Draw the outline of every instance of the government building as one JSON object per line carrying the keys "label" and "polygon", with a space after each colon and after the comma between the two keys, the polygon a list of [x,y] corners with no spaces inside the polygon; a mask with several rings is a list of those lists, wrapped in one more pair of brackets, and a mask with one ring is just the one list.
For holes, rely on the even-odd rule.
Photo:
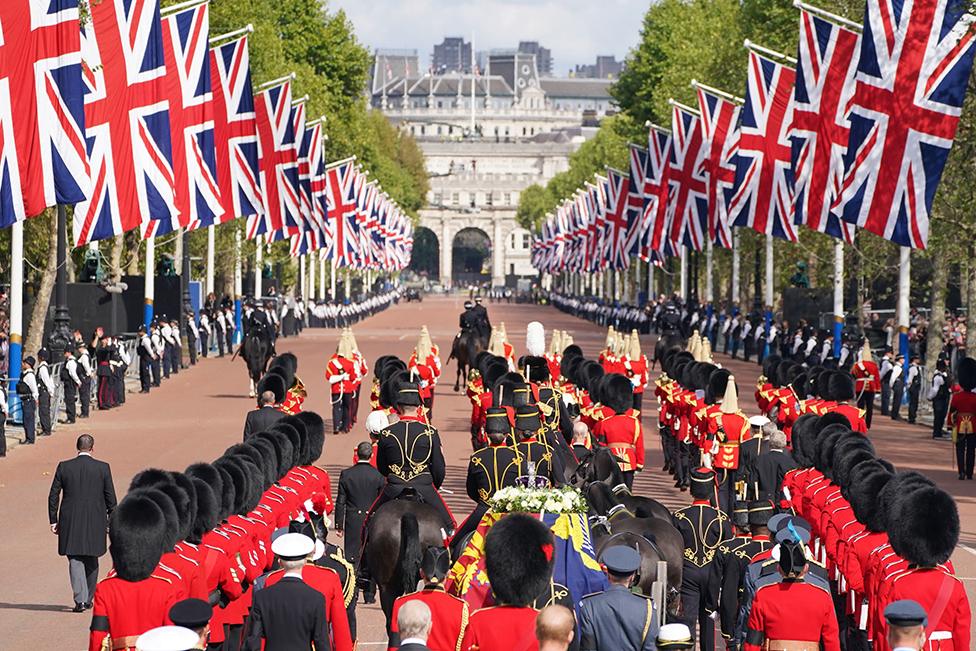
{"label": "government building", "polygon": [[[600,120],[614,111],[609,89],[612,79],[540,76],[536,56],[546,49],[533,42],[532,47],[477,53],[473,74],[470,64],[464,69],[445,71],[444,50],[435,50],[434,66],[422,66],[416,50],[377,50],[369,87],[372,106],[382,111],[395,126],[413,135],[424,152],[431,185],[415,237],[412,269],[448,287],[474,284],[517,287],[518,280],[536,277],[530,262],[530,232],[516,225],[515,216],[521,190],[533,184],[543,184],[568,167],[569,156],[595,132]],[[453,51],[472,52],[456,39],[445,39]]]}

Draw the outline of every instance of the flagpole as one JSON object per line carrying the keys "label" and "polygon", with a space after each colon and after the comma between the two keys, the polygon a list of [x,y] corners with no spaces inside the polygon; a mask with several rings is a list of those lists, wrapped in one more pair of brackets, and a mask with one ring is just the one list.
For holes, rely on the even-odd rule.
{"label": "flagpole", "polygon": [[338,299],[337,294],[337,286],[336,269],[335,258],[330,260],[331,285],[331,297],[333,302],[337,302]]}
{"label": "flagpole", "polygon": [[839,359],[841,351],[841,339],[844,321],[845,317],[843,288],[844,278],[844,247],[843,240],[837,238],[834,245],[835,268],[833,288],[834,318],[833,337],[834,335],[833,348],[833,355]]}
{"label": "flagpole", "polygon": [[647,286],[648,288],[647,293],[648,301],[652,301],[655,297],[654,287],[655,271],[655,265],[653,259],[649,256],[648,263]]}
{"label": "flagpole", "polygon": [[710,305],[713,301],[713,242],[709,236],[706,243],[706,258],[705,281],[705,302]]}
{"label": "flagpole", "polygon": [[823,9],[806,3],[801,0],[794,0],[793,5],[795,8],[809,12],[829,21],[851,29],[859,33],[864,30],[862,25],[838,15],[827,11]]}
{"label": "flagpole", "polygon": [[299,254],[299,268],[298,291],[298,296],[295,298],[303,298],[305,291],[307,279],[306,274],[306,263],[305,254]]}
{"label": "flagpole", "polygon": [[17,221],[12,225],[11,232],[10,310],[9,328],[8,375],[9,380],[7,400],[12,415],[18,403],[17,392],[9,389],[16,386],[16,382],[21,376],[23,330],[23,290],[24,284],[23,221]]}
{"label": "flagpole", "polygon": [[234,277],[234,310],[235,324],[234,343],[239,344],[242,339],[242,299],[243,289],[241,245],[241,232],[240,228],[235,228],[235,254]]}
{"label": "flagpole", "polygon": [[797,63],[797,59],[774,50],[760,46],[746,38],[743,44],[745,48],[754,52],[785,61],[795,66]]}
{"label": "flagpole", "polygon": [[256,236],[255,265],[254,290],[254,299],[259,301],[262,296],[262,284],[263,262],[263,245],[264,235],[260,234]]}
{"label": "flagpole", "polygon": [[211,224],[207,229],[206,275],[205,287],[207,295],[214,292],[214,268],[215,262],[214,258],[215,240],[215,226]]}
{"label": "flagpole", "polygon": [[293,80],[296,78],[296,73],[293,72],[285,76],[260,84],[255,91],[255,94],[259,94]]}
{"label": "flagpole", "polygon": [[316,274],[315,263],[314,259],[310,256],[308,256],[307,292],[303,295],[306,300],[306,306],[315,299],[314,298]]}
{"label": "flagpole", "polygon": [[680,294],[683,301],[687,301],[688,283],[688,251],[686,246],[682,244],[680,251]]}
{"label": "flagpole", "polygon": [[719,96],[732,102],[740,105],[744,104],[744,99],[722,90],[702,83],[693,78],[690,83],[693,88],[703,90]]}
{"label": "flagpole", "polygon": [[148,329],[153,320],[154,314],[154,290],[155,268],[155,236],[150,236],[146,241],[145,281],[144,304],[144,313],[143,322],[147,329]]}
{"label": "flagpole", "polygon": [[741,270],[740,253],[740,237],[738,229],[732,229],[732,236],[733,241],[732,252],[732,268],[731,291],[730,299],[733,306],[738,306],[740,299],[740,274]]}
{"label": "flagpole", "polygon": [[168,6],[160,9],[160,15],[163,17],[177,13],[183,10],[208,3],[210,0],[187,0],[187,1],[173,5]]}
{"label": "flagpole", "polygon": [[212,37],[209,40],[209,45],[214,46],[223,41],[228,41],[243,35],[252,33],[254,29],[252,24],[248,24],[243,28],[236,30],[227,33]]}
{"label": "flagpole", "polygon": [[700,111],[698,110],[669,97],[668,104],[680,108],[696,116],[700,116]]}
{"label": "flagpole", "polygon": [[899,353],[904,356],[904,364],[906,368],[909,361],[909,347],[908,336],[910,304],[910,293],[911,249],[903,246],[900,250],[900,255],[896,317],[899,334]]}
{"label": "flagpole", "polygon": [[325,292],[326,281],[325,268],[325,257],[319,254],[319,281],[317,298],[324,301],[326,297]]}

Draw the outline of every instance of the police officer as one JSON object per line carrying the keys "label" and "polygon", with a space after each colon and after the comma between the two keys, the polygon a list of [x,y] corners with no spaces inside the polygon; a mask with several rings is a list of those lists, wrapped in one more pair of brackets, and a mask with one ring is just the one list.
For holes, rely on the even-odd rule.
{"label": "police officer", "polygon": [[943,438],[943,429],[948,411],[950,396],[948,375],[945,361],[940,359],[937,363],[936,372],[933,377],[927,398],[932,402],[933,416],[933,438]]}
{"label": "police officer", "polygon": [[81,381],[78,375],[78,364],[72,349],[69,347],[64,350],[64,362],[61,368],[59,378],[62,382],[66,415],[64,423],[69,424],[76,422],[76,403],[78,391]]}
{"label": "police officer", "polygon": [[16,386],[16,391],[21,401],[23,423],[25,434],[25,444],[34,445],[36,438],[36,412],[39,393],[36,375],[34,369],[36,362],[34,356],[27,356],[22,363],[21,377]]}
{"label": "police officer", "polygon": [[726,515],[713,506],[711,501],[717,493],[715,471],[702,467],[690,471],[690,491],[694,501],[690,506],[675,511],[672,517],[673,524],[681,534],[684,542],[683,574],[681,594],[685,620],[689,627],[699,626],[699,648],[703,651],[714,651],[714,622],[709,615],[717,609],[719,587],[716,569],[716,554],[721,544],[732,537],[730,524]]}
{"label": "police officer", "polygon": [[87,347],[83,342],[78,342],[77,347],[78,355],[77,359],[78,363],[78,373],[81,383],[79,387],[80,405],[80,418],[89,418],[91,397],[91,386],[92,378],[94,374],[91,357]]}
{"label": "police officer", "polygon": [[913,355],[910,359],[910,363],[908,369],[905,384],[908,395],[908,414],[907,423],[914,424],[916,420],[921,386],[921,373],[920,358]]}
{"label": "police officer", "polygon": [[49,365],[50,355],[47,349],[41,348],[37,355],[39,362],[36,371],[36,377],[38,381],[38,406],[40,429],[40,436],[48,436],[52,433],[51,410],[51,399],[54,393],[54,384]]}
{"label": "police officer", "polygon": [[188,316],[186,337],[189,356],[190,365],[195,365],[197,358],[197,341],[199,337],[199,330],[195,314],[191,312]]}
{"label": "police officer", "polygon": [[155,358],[155,354],[151,339],[146,332],[145,326],[139,326],[138,331],[138,336],[137,355],[139,362],[139,375],[141,387],[140,393],[149,393],[150,389],[152,364]]}
{"label": "police officer", "polygon": [[487,310],[482,304],[482,300],[480,297],[476,297],[474,306],[472,308],[472,312],[475,318],[479,335],[485,340],[487,340],[491,333],[491,325]]}
{"label": "police officer", "polygon": [[[362,530],[368,510],[383,489],[385,482],[383,476],[370,463],[373,450],[372,444],[368,442],[360,442],[356,450],[356,464],[341,471],[339,478],[337,496],[334,515],[336,532],[344,536],[345,557],[354,565],[358,562],[361,550]],[[371,598],[375,593],[375,583],[364,587],[364,595],[367,603],[371,603]]]}
{"label": "police officer", "polygon": [[151,367],[152,375],[152,386],[159,387],[161,382],[161,359],[165,348],[160,326],[158,322],[154,322],[151,327],[151,341],[153,352]]}
{"label": "police officer", "polygon": [[638,651],[654,649],[658,629],[654,612],[654,605],[649,597],[632,593],[630,589],[641,563],[640,554],[633,548],[623,545],[612,545],[603,551],[599,559],[610,583],[606,591],[586,596],[581,600],[579,609],[580,651]]}

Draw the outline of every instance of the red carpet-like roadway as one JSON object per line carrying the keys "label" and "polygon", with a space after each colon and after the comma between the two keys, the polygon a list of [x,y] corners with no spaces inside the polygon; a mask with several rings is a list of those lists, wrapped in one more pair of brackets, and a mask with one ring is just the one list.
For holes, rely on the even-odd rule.
{"label": "red carpet-like roadway", "polygon": [[[111,463],[117,492],[121,499],[133,474],[148,466],[179,470],[196,461],[210,461],[241,438],[244,414],[251,408],[243,362],[211,358],[171,379],[148,395],[130,395],[123,409],[94,413],[89,420],[74,426],[62,426],[53,437],[41,439],[35,447],[19,446],[0,462],[0,520],[3,524],[0,560],[0,650],[74,651],[86,648],[90,614],[70,613],[71,599],[66,560],[57,555],[57,542],[48,525],[46,501],[56,461],[74,456],[74,441],[78,433],[91,432],[96,438],[95,456]],[[877,417],[871,435],[880,453],[900,468],[921,470],[958,498],[963,534],[953,560],[974,605],[976,598],[976,483],[956,481],[950,444],[932,440],[925,429]],[[354,327],[360,347],[370,363],[382,354],[409,355],[422,325],[427,325],[446,360],[463,298],[427,297],[423,303],[402,303]],[[463,394],[453,394],[453,363],[438,386],[433,421],[442,434],[448,466],[445,497],[460,520],[471,508],[463,489],[469,449],[470,404]],[[510,304],[488,304],[492,323],[505,322],[511,341],[522,354],[526,323],[537,319],[547,327],[571,331],[588,356],[595,356],[604,341],[604,329],[547,307]],[[336,349],[336,331],[309,328],[299,338],[279,340],[278,350],[295,352],[300,360],[299,372],[310,394],[305,406],[329,418],[329,394],[322,374],[327,358]],[[660,470],[661,456],[655,421],[654,399],[645,400],[645,422],[649,459],[646,471],[637,477],[636,490],[677,508],[690,499],[672,487],[672,481]],[[367,438],[362,425],[369,407],[363,402],[357,426],[349,436],[328,436],[321,463],[332,473],[334,488],[339,471],[349,464],[355,444]],[[382,616],[376,606],[359,606],[359,645],[380,648],[385,642]],[[716,356],[733,371],[743,392],[739,403],[748,414],[756,412],[751,393],[759,367]],[[102,576],[109,570],[110,558],[101,559]],[[644,350],[651,350],[649,337]]]}

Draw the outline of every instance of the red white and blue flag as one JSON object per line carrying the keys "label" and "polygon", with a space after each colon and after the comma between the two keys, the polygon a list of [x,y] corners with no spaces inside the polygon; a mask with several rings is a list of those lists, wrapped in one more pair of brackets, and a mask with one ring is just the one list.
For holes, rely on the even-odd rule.
{"label": "red white and blue flag", "polygon": [[614,269],[623,269],[629,267],[629,249],[627,240],[628,230],[628,208],[629,186],[630,180],[628,174],[612,168],[607,168],[607,183],[605,218],[607,239],[606,244],[605,266]]}
{"label": "red white and blue flag", "polygon": [[165,85],[166,69],[158,0],[105,0],[90,5],[91,19],[82,29],[82,75],[85,86],[85,124],[92,183],[89,200],[77,203],[74,215],[73,241],[78,246],[137,228],[144,220],[177,220],[175,181],[173,171],[169,110]]}
{"label": "red white and blue flag", "polygon": [[965,3],[947,0],[868,0],[856,74],[856,83],[850,114],[850,135],[841,190],[834,211],[847,221],[906,247],[924,248],[927,242],[931,205],[951,146],[954,139],[973,62],[976,33],[972,28],[972,16],[964,12]]}
{"label": "red white and blue flag", "polygon": [[629,257],[640,257],[643,231],[643,218],[645,182],[648,162],[648,150],[635,144],[629,144],[630,158],[628,192],[626,250]]}
{"label": "red white and blue flag", "polygon": [[78,0],[6,0],[0,4],[0,228],[25,218],[40,214],[46,207],[58,204],[74,204],[84,200],[90,189],[90,171],[85,139],[84,93],[82,83]]}
{"label": "red white and blue flag", "polygon": [[697,86],[704,150],[703,167],[707,178],[708,232],[714,245],[724,248],[732,248],[732,237],[728,205],[735,178],[735,167],[732,160],[737,148],[740,107],[737,103],[710,90]]}
{"label": "red white and blue flag", "polygon": [[359,174],[352,159],[331,165],[326,169],[326,191],[328,222],[330,226],[332,248],[326,250],[326,255],[338,267],[352,266],[358,255],[358,229],[355,222],[358,205],[355,177]]}
{"label": "red white and blue flag", "polygon": [[758,232],[793,241],[798,240],[793,220],[792,155],[788,134],[792,121],[795,72],[792,68],[773,61],[750,50],[746,96],[740,124],[739,148],[736,154],[736,175],[730,211],[733,226],[752,228]]}
{"label": "red white and blue flag", "polygon": [[292,115],[292,96],[290,79],[255,94],[256,118],[259,148],[259,168],[264,200],[263,216],[249,220],[247,237],[252,238],[260,234],[267,233],[273,237],[286,236],[296,229],[301,219],[301,210],[298,186],[297,151]]}
{"label": "red white and blue flag", "polygon": [[651,126],[648,135],[648,167],[645,177],[644,232],[643,237],[642,256],[646,261],[658,256],[674,253],[669,243],[668,205],[672,136],[670,130]]}
{"label": "red white and blue flag", "polygon": [[831,206],[838,195],[844,172],[843,156],[846,151],[850,133],[850,126],[847,116],[854,90],[854,78],[859,38],[857,33],[801,9],[800,16],[800,32],[791,135],[795,202],[795,222],[849,242],[853,241],[854,227],[830,213]]}
{"label": "red white and blue flag", "polygon": [[668,200],[668,209],[670,224],[670,240],[676,249],[686,245],[691,250],[702,251],[707,231],[708,210],[707,185],[703,167],[705,152],[699,116],[676,104],[672,108],[672,145],[671,149]]}
{"label": "red white and blue flag", "polygon": [[155,233],[160,234],[179,227],[186,227],[191,230],[217,223],[223,210],[217,178],[213,102],[209,56],[209,26],[208,3],[166,15],[162,20],[164,32],[164,45],[167,64],[167,95],[170,105],[170,122],[173,152],[173,167],[176,184],[176,206],[179,212],[178,222],[160,222]]}
{"label": "red white and blue flag", "polygon": [[210,60],[213,94],[213,106],[217,177],[223,213],[218,221],[225,221],[239,217],[249,217],[260,214],[263,209],[263,193],[259,177],[257,132],[254,98],[252,90],[247,36],[211,47]]}

